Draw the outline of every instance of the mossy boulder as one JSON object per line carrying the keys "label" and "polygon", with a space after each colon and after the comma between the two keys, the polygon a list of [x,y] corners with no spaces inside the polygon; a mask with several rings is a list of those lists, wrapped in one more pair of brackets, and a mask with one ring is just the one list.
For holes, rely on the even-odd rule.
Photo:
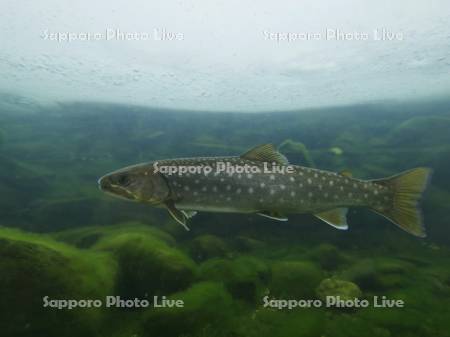
{"label": "mossy boulder", "polygon": [[323,268],[327,270],[333,270],[337,268],[345,262],[346,260],[345,256],[340,252],[338,248],[330,244],[322,244],[312,250],[308,255],[309,258],[315,262],[316,262]]}
{"label": "mossy boulder", "polygon": [[245,236],[239,236],[234,240],[234,244],[237,249],[242,252],[252,252],[261,250],[265,248],[266,248],[266,244],[262,241],[252,238]]}
{"label": "mossy boulder", "polygon": [[48,300],[69,299],[99,299],[103,301],[104,297],[112,293],[116,270],[116,263],[110,254],[102,252],[92,252],[82,251],[54,241],[46,236],[29,234],[15,230],[0,228],[0,314],[2,322],[1,326],[2,334],[6,336],[69,336],[92,335],[100,330],[103,316],[102,309],[92,308],[64,310],[48,307],[44,307],[44,297],[48,296]]}
{"label": "mossy boulder", "polygon": [[356,283],[364,290],[376,290],[389,289],[397,287],[402,287],[410,283],[412,266],[410,263],[400,260],[385,258],[378,258],[374,259],[365,259],[356,263],[342,273],[342,278]]}
{"label": "mossy boulder", "polygon": [[199,236],[192,240],[190,247],[190,253],[193,258],[197,261],[203,261],[215,257],[222,257],[226,256],[229,251],[228,245],[220,238],[214,235],[207,234]]}
{"label": "mossy boulder", "polygon": [[118,294],[125,298],[142,298],[147,296],[160,295],[166,295],[184,289],[189,286],[195,277],[196,273],[196,265],[190,258],[181,251],[170,246],[164,241],[159,238],[148,233],[130,232],[132,233],[119,233],[115,235],[110,235],[98,241],[92,248],[101,251],[107,251],[113,253],[117,259],[119,267],[118,271],[117,290]]}
{"label": "mossy boulder", "polygon": [[263,308],[253,313],[251,317],[243,316],[237,327],[238,336],[253,337],[270,337],[274,336],[293,337],[312,337],[323,336],[323,333],[326,321],[324,311],[316,308],[312,310],[304,309],[298,309],[290,311],[278,310]]}
{"label": "mossy boulder", "polygon": [[146,313],[143,319],[143,334],[150,337],[154,336],[169,337],[185,335],[200,336],[229,336],[229,331],[227,331],[227,324],[233,314],[232,299],[222,284],[211,282],[202,282],[196,284],[184,291],[172,295],[169,299],[182,300],[184,304],[182,308],[177,307],[171,308],[154,308]]}
{"label": "mossy boulder", "polygon": [[308,299],[314,296],[316,287],[318,286],[324,275],[321,269],[311,262],[295,261],[281,261],[273,263],[272,267],[272,281],[270,287],[270,292],[274,297],[283,298],[303,298]]}
{"label": "mossy boulder", "polygon": [[359,337],[363,336],[372,337],[391,337],[392,335],[389,330],[381,326],[379,326],[370,321],[365,320],[360,317],[356,317],[353,315],[343,313],[345,314],[334,315],[331,319],[327,321],[326,327],[326,331],[323,336],[346,337]]}
{"label": "mossy boulder", "polygon": [[205,262],[200,266],[200,275],[203,280],[210,280],[219,282],[223,282],[228,290],[235,298],[247,301],[252,303],[259,302],[263,294],[267,290],[267,285],[270,279],[270,270],[265,262],[254,257],[247,257],[243,256],[233,260],[221,259],[212,259]]}
{"label": "mossy boulder", "polygon": [[175,239],[169,234],[156,228],[137,222],[126,222],[115,225],[107,226],[97,226],[81,227],[74,229],[57,232],[52,234],[52,235],[56,240],[65,242],[80,248],[89,248],[93,246],[101,240],[121,234],[126,234],[135,233],[148,236],[162,241],[171,246],[175,246]]}
{"label": "mossy boulder", "polygon": [[352,282],[347,281],[334,278],[328,278],[323,280],[322,280],[316,290],[317,295],[320,299],[325,300],[328,296],[337,297],[344,301],[349,300],[353,300],[362,296],[362,293],[358,285]]}

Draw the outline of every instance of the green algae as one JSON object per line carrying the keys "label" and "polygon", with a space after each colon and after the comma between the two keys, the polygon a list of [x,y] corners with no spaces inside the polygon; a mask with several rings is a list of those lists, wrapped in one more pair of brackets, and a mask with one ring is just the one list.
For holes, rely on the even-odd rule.
{"label": "green algae", "polygon": [[233,295],[234,298],[254,303],[258,302],[266,291],[268,283],[270,279],[270,270],[267,264],[262,260],[249,256],[242,256],[232,260],[228,259],[212,259],[207,261],[200,265],[200,277],[204,280],[210,280],[224,283],[229,292]]}
{"label": "green algae", "polygon": [[146,233],[134,232],[127,233],[123,232],[101,238],[93,247],[94,250],[111,252],[117,259],[119,267],[118,271],[117,290],[118,294],[124,297],[129,298],[151,296],[172,293],[183,289],[190,285],[196,274],[196,268],[195,264],[188,256],[178,249],[171,247],[165,242],[156,236],[151,236],[150,231]]}
{"label": "green algae", "polygon": [[143,332],[145,336],[153,336],[157,335],[163,337],[168,336],[195,335],[203,335],[204,331],[208,331],[211,336],[227,336],[227,322],[231,321],[233,304],[231,297],[221,283],[207,282],[203,282],[195,284],[187,290],[173,295],[171,298],[183,301],[185,306],[181,308],[164,308],[157,310],[149,311],[143,319]]}
{"label": "green algae", "polygon": [[[57,242],[46,236],[29,234],[15,230],[0,228],[0,253],[2,257],[0,261],[0,295],[2,299],[0,306],[3,321],[2,330],[7,335],[35,335],[44,334],[48,336],[77,336],[81,333],[92,334],[97,331],[105,318],[105,313],[95,307],[91,310],[79,309],[61,311],[50,308],[44,308],[44,297],[48,296],[51,299],[102,299],[112,292],[116,271],[116,265],[111,255],[105,253],[80,251],[75,248]],[[72,329],[72,325],[78,328]]]}

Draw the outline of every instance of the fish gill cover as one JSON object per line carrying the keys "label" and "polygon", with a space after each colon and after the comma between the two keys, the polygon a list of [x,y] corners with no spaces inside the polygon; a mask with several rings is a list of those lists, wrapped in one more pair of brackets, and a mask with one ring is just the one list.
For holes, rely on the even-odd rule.
{"label": "fish gill cover", "polygon": [[[4,0],[0,16],[0,202],[0,335],[5,336],[246,336],[369,336],[450,337],[450,231],[450,111],[448,2],[326,1],[237,2],[135,1],[124,3],[99,1],[94,3],[47,0],[26,5]],[[135,179],[123,174],[133,165],[177,158],[231,157],[261,165],[274,161],[286,168],[286,162],[303,167],[296,176],[289,176],[281,183],[269,175],[262,180],[251,174],[207,185],[194,177],[160,180]],[[317,196],[331,198],[326,202],[343,203],[355,181],[361,197],[381,201],[375,210],[382,212],[384,196],[393,208],[385,215],[411,233],[425,238],[413,236],[392,225],[389,220],[358,206],[325,215],[320,208],[314,215],[291,213],[279,206],[282,198],[317,206]],[[230,185],[234,194],[224,194],[221,206],[240,192],[234,211],[262,199],[277,207],[238,214],[214,212],[204,205],[215,202]],[[166,182],[171,192],[204,198],[203,209],[183,209],[183,200],[163,205],[154,195],[167,197]],[[415,210],[430,171],[423,169],[390,180],[376,181],[418,167],[435,171],[420,202],[425,228]],[[151,198],[134,203],[122,200],[144,195]],[[324,40],[327,34],[345,34]],[[177,219],[191,230],[186,232]]]}

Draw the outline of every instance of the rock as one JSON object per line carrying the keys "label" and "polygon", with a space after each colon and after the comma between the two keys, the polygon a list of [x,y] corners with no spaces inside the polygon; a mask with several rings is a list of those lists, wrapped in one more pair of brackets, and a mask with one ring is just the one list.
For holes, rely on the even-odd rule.
{"label": "rock", "polygon": [[201,282],[180,293],[173,294],[169,299],[180,300],[184,301],[184,307],[180,308],[159,308],[148,311],[143,320],[143,334],[150,337],[154,336],[167,337],[186,335],[199,335],[212,336],[226,336],[227,323],[232,315],[232,300],[222,284],[211,282]]}
{"label": "rock", "polygon": [[116,256],[119,267],[118,271],[117,290],[119,295],[125,298],[143,298],[147,296],[162,295],[167,295],[174,292],[182,290],[189,286],[195,277],[196,271],[195,263],[187,256],[179,250],[171,247],[165,242],[159,238],[149,233],[140,233],[138,232],[124,233],[125,232],[114,235],[109,235],[97,242],[92,249],[111,252]]}
{"label": "rock", "polygon": [[323,273],[317,266],[310,262],[290,261],[284,261],[280,262],[277,262],[272,265],[272,281],[270,287],[271,295],[278,298],[305,298],[303,299],[313,298],[315,289],[323,278]]}
{"label": "rock", "polygon": [[325,301],[327,296],[331,296],[338,297],[343,301],[350,300],[361,297],[362,293],[360,289],[357,284],[348,281],[342,280],[335,278],[327,278],[322,281],[316,289],[316,293],[319,298]]}
{"label": "rock", "polygon": [[270,277],[270,272],[269,268],[264,261],[258,259],[253,257],[240,257],[234,260],[218,259],[208,260],[200,266],[200,274],[202,279],[220,282],[223,282],[228,290],[235,298],[247,301],[253,303],[259,302],[267,287]]}
{"label": "rock", "polygon": [[228,253],[229,249],[226,243],[220,238],[214,235],[203,235],[198,237],[197,237],[191,242],[190,247],[190,253],[193,258],[197,261],[203,261],[215,257],[224,257]]}
{"label": "rock", "polygon": [[52,235],[56,240],[65,242],[80,248],[89,248],[96,244],[100,240],[120,234],[125,234],[136,233],[149,236],[161,240],[170,246],[175,246],[175,239],[169,234],[156,228],[137,222],[126,222],[120,224],[108,226],[97,226],[81,227],[74,229],[57,232],[52,234]]}
{"label": "rock", "polygon": [[260,250],[265,248],[266,244],[263,242],[249,237],[243,236],[237,236],[235,240],[235,245],[237,249],[243,252],[247,252]]}
{"label": "rock", "polygon": [[330,244],[321,244],[316,248],[311,251],[308,255],[311,259],[319,264],[323,268],[327,270],[333,270],[345,262],[345,258],[341,252],[334,246]]}
{"label": "rock", "polygon": [[392,288],[401,287],[408,283],[410,279],[408,276],[413,266],[409,263],[404,261],[386,258],[377,258],[375,259],[365,259],[358,262],[342,273],[342,278],[356,283],[364,290],[384,290]]}
{"label": "rock", "polygon": [[82,251],[54,241],[47,237],[24,233],[19,231],[0,228],[0,310],[2,321],[2,335],[9,336],[70,336],[93,335],[100,330],[104,313],[101,309],[92,308],[88,309],[59,310],[55,308],[44,307],[44,297],[48,295],[49,299],[99,299],[103,301],[104,297],[113,293],[116,265],[111,255],[106,253]]}

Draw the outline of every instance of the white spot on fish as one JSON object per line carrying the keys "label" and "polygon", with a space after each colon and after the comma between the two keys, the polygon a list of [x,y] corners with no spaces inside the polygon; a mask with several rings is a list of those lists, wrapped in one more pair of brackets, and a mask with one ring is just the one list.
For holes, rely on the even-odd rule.
{"label": "white spot on fish", "polygon": [[231,186],[229,185],[227,185],[226,188],[227,191],[230,191],[231,190]]}
{"label": "white spot on fish", "polygon": [[334,199],[338,199],[338,195],[334,195]]}
{"label": "white spot on fish", "polygon": [[196,191],[194,191],[193,194],[194,196],[198,196],[198,192]]}
{"label": "white spot on fish", "polygon": [[309,177],[307,180],[308,184],[312,184],[312,181]]}
{"label": "white spot on fish", "polygon": [[344,190],[343,186],[340,186],[340,190],[343,191]]}
{"label": "white spot on fish", "polygon": [[335,185],[334,184],[334,183],[331,179],[329,182],[330,187],[331,186]]}
{"label": "white spot on fish", "polygon": [[378,191],[376,190],[374,190],[374,195],[378,195]]}
{"label": "white spot on fish", "polygon": [[207,187],[205,185],[202,189],[203,192],[206,192],[207,191]]}
{"label": "white spot on fish", "polygon": [[260,186],[262,188],[264,188],[265,187],[265,183],[261,183]]}
{"label": "white spot on fish", "polygon": [[368,198],[368,194],[366,193],[364,194],[364,198],[368,199],[366,198]]}
{"label": "white spot on fish", "polygon": [[325,192],[324,197],[327,198],[329,194],[327,192],[326,194]]}
{"label": "white spot on fish", "polygon": [[295,182],[295,178],[294,177],[290,177],[290,181],[293,182]]}
{"label": "white spot on fish", "polygon": [[275,192],[275,190],[271,189],[270,192],[270,193],[272,196]]}
{"label": "white spot on fish", "polygon": [[195,184],[198,184],[199,183],[199,179],[196,179],[195,182]]}
{"label": "white spot on fish", "polygon": [[241,188],[238,188],[236,191],[237,194],[240,194],[241,192]]}
{"label": "white spot on fish", "polygon": [[314,178],[318,178],[318,174],[316,172],[314,175]]}
{"label": "white spot on fish", "polygon": [[251,186],[248,190],[249,193],[252,194],[254,190],[253,189]]}
{"label": "white spot on fish", "polygon": [[213,186],[213,191],[216,192],[217,192],[217,187],[215,186]]}
{"label": "white spot on fish", "polygon": [[220,178],[220,182],[223,182],[224,180],[224,178]]}
{"label": "white spot on fish", "polygon": [[313,193],[311,192],[310,193],[309,191],[308,196],[310,199],[313,195]]}
{"label": "white spot on fish", "polygon": [[284,185],[280,185],[280,189],[283,190],[285,190],[286,186]]}
{"label": "white spot on fish", "polygon": [[231,199],[232,198],[228,197],[227,196],[226,201],[231,201]]}
{"label": "white spot on fish", "polygon": [[357,189],[355,188],[357,188],[357,184],[355,183],[353,184],[353,188]]}
{"label": "white spot on fish", "polygon": [[348,197],[352,197],[354,195],[351,193],[352,192],[348,193]]}
{"label": "white spot on fish", "polygon": [[242,177],[242,175],[240,174],[238,174],[238,179],[241,179]]}
{"label": "white spot on fish", "polygon": [[322,187],[323,187],[320,183],[318,186],[320,191],[321,189],[322,191]]}
{"label": "white spot on fish", "polygon": [[275,177],[272,173],[270,176],[270,180],[275,180]]}
{"label": "white spot on fish", "polygon": [[247,178],[250,179],[252,179],[253,175],[251,174],[247,174]]}
{"label": "white spot on fish", "polygon": [[185,191],[189,191],[189,186],[185,186],[184,189]]}
{"label": "white spot on fish", "polygon": [[304,185],[301,183],[299,185],[300,188],[303,188]]}

